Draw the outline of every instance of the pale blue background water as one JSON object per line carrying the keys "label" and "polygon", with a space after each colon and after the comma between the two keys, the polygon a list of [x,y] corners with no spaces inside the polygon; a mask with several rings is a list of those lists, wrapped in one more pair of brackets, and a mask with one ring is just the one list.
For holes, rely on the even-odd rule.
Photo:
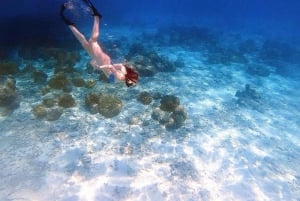
{"label": "pale blue background water", "polygon": [[[245,29],[249,31],[296,38],[300,32],[299,26],[300,22],[300,2],[296,0],[277,1],[269,0],[217,0],[213,1],[207,0],[185,0],[143,1],[133,0],[129,1],[109,0],[92,1],[103,15],[106,23],[142,25],[149,26],[158,26],[158,24],[174,24],[185,25],[198,24],[196,25],[208,24],[212,27],[216,27],[230,30],[235,29]],[[55,40],[55,37],[65,31],[65,29],[59,19],[59,12],[60,4],[64,2],[60,0],[36,1],[14,0],[10,1],[2,2],[0,15],[1,23],[1,35],[0,39],[1,43],[10,41],[12,43],[33,35],[42,40]]]}

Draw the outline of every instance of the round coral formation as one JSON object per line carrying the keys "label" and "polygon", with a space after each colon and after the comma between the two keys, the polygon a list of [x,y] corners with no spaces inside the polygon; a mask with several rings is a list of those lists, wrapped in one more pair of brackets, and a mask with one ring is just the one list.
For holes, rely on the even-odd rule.
{"label": "round coral formation", "polygon": [[99,112],[102,115],[107,118],[111,118],[118,115],[121,111],[122,107],[122,101],[118,98],[115,96],[108,94],[95,93],[91,92],[92,93],[87,94],[85,98],[85,103],[90,112],[94,114]]}
{"label": "round coral formation", "polygon": [[76,104],[75,105],[75,100],[72,96],[72,95],[65,93],[63,94],[59,97],[58,104],[60,106],[66,108],[74,107]]}
{"label": "round coral formation", "polygon": [[149,105],[152,101],[152,97],[150,93],[145,91],[143,92],[141,92],[137,98],[138,101],[145,105]]}
{"label": "round coral formation", "polygon": [[160,108],[160,109],[164,111],[171,112],[175,111],[176,107],[179,106],[180,103],[179,98],[173,95],[167,95],[163,96],[160,102],[161,103]]}
{"label": "round coral formation", "polygon": [[33,107],[32,112],[34,115],[35,116],[38,118],[42,118],[46,117],[47,113],[47,111],[43,105],[37,105]]}
{"label": "round coral formation", "polygon": [[51,88],[56,89],[63,89],[68,85],[70,85],[70,81],[67,78],[63,73],[58,73],[54,75],[49,81],[49,83],[48,83]]}
{"label": "round coral formation", "polygon": [[176,96],[170,95],[166,95],[164,96],[163,96],[160,102],[161,104],[159,108],[155,108],[152,112],[151,117],[152,119],[157,121],[162,125],[164,125],[167,130],[174,130],[179,128],[183,126],[187,118],[187,113],[184,107],[180,105],[180,100]]}
{"label": "round coral formation", "polygon": [[59,119],[63,112],[64,111],[60,108],[46,108],[42,105],[40,104],[38,105],[37,105],[32,108],[32,112],[36,118],[42,119],[46,119],[48,121],[54,121]]}
{"label": "round coral formation", "polygon": [[103,94],[105,95],[101,95],[99,101],[98,105],[98,109],[99,113],[103,115],[103,116],[107,118],[111,118],[118,115],[121,111],[122,105],[122,101],[118,98],[112,95],[108,94]]}
{"label": "round coral formation", "polygon": [[96,85],[96,81],[91,79],[89,81],[88,79],[85,83],[85,87],[88,88],[92,88]]}
{"label": "round coral formation", "polygon": [[142,44],[137,43],[135,44],[134,44],[130,47],[129,52],[125,57],[128,60],[132,63],[133,63],[140,76],[145,77],[151,77],[155,75],[155,73],[160,72],[174,72],[176,69],[176,67],[173,62],[172,62],[166,57],[158,55],[158,53],[154,51],[146,49]]}
{"label": "round coral formation", "polygon": [[41,71],[34,71],[32,75],[33,77],[34,83],[45,83],[47,80],[47,76],[48,78],[47,74]]}
{"label": "round coral formation", "polygon": [[99,113],[98,112],[98,108],[99,98],[101,94],[90,92],[92,93],[87,94],[85,97],[85,104],[89,111],[93,114]]}
{"label": "round coral formation", "polygon": [[5,111],[5,115],[10,113],[19,106],[19,101],[20,103],[19,96],[15,84],[16,82],[14,78],[12,77],[0,77],[0,107]]}
{"label": "round coral formation", "polygon": [[85,103],[88,107],[89,106],[93,104],[98,104],[99,98],[101,94],[100,93],[96,93],[90,92],[92,93],[88,93],[85,97]]}
{"label": "round coral formation", "polygon": [[18,63],[14,61],[1,61],[0,64],[0,75],[13,75],[19,72],[20,71],[18,67]]}
{"label": "round coral formation", "polygon": [[259,109],[261,105],[261,97],[259,93],[254,89],[251,88],[249,84],[246,84],[245,87],[244,91],[240,91],[238,90],[235,95],[237,98],[238,96],[237,104],[240,106],[251,107],[249,108]]}
{"label": "round coral formation", "polygon": [[184,123],[187,118],[187,113],[184,108],[185,107],[179,106],[178,106],[172,114],[171,114],[169,119],[165,126],[167,127],[165,128],[169,130],[176,129],[177,129],[183,126]]}
{"label": "round coral formation", "polygon": [[72,82],[74,86],[79,87],[84,87],[86,84],[85,80],[80,77],[77,76],[77,77],[72,78]]}

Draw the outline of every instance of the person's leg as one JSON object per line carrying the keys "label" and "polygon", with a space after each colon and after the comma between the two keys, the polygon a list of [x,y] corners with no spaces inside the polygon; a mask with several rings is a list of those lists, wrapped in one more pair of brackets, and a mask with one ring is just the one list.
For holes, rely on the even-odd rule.
{"label": "person's leg", "polygon": [[97,41],[99,37],[99,32],[100,34],[99,28],[100,18],[101,20],[102,16],[91,2],[90,0],[83,0],[88,6],[92,11],[92,13],[94,17],[93,27],[92,32],[90,37],[89,42],[97,42]]}
{"label": "person's leg", "polygon": [[92,56],[92,52],[90,48],[89,42],[86,39],[84,35],[80,32],[79,31],[74,25],[69,25],[70,30],[71,30],[74,35],[78,40],[81,44],[84,49],[88,52],[88,54]]}
{"label": "person's leg", "polygon": [[94,20],[92,32],[91,36],[89,40],[89,42],[97,42],[97,41],[99,37],[99,31],[100,33],[99,28],[99,24],[100,20],[98,16],[94,16]]}
{"label": "person's leg", "polygon": [[62,4],[61,7],[60,14],[62,18],[62,19],[68,26],[74,35],[78,40],[81,44],[84,49],[91,55],[91,52],[89,43],[86,39],[84,35],[75,27],[75,24],[65,17],[64,14],[65,8],[66,10],[65,4]]}

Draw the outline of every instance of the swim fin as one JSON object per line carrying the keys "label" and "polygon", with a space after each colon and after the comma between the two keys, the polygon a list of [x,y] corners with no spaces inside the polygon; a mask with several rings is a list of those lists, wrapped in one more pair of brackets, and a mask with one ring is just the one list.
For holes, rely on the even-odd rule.
{"label": "swim fin", "polygon": [[60,14],[62,19],[65,23],[66,24],[69,26],[70,25],[75,26],[75,24],[65,17],[64,14],[63,14],[66,8],[64,4],[62,4],[61,7]]}
{"label": "swim fin", "polygon": [[93,12],[93,16],[98,16],[101,20],[102,16],[95,7],[90,0],[83,0],[88,6],[92,11]]}

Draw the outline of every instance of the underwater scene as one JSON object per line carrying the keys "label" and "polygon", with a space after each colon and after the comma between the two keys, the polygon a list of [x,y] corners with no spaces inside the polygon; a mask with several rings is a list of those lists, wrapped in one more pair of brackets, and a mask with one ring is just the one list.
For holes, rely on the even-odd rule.
{"label": "underwater scene", "polygon": [[300,2],[295,0],[278,1],[270,0],[165,0],[161,1],[73,0],[32,1],[15,0],[2,2],[0,42],[0,201],[224,201],[300,201],[300,11]]}

